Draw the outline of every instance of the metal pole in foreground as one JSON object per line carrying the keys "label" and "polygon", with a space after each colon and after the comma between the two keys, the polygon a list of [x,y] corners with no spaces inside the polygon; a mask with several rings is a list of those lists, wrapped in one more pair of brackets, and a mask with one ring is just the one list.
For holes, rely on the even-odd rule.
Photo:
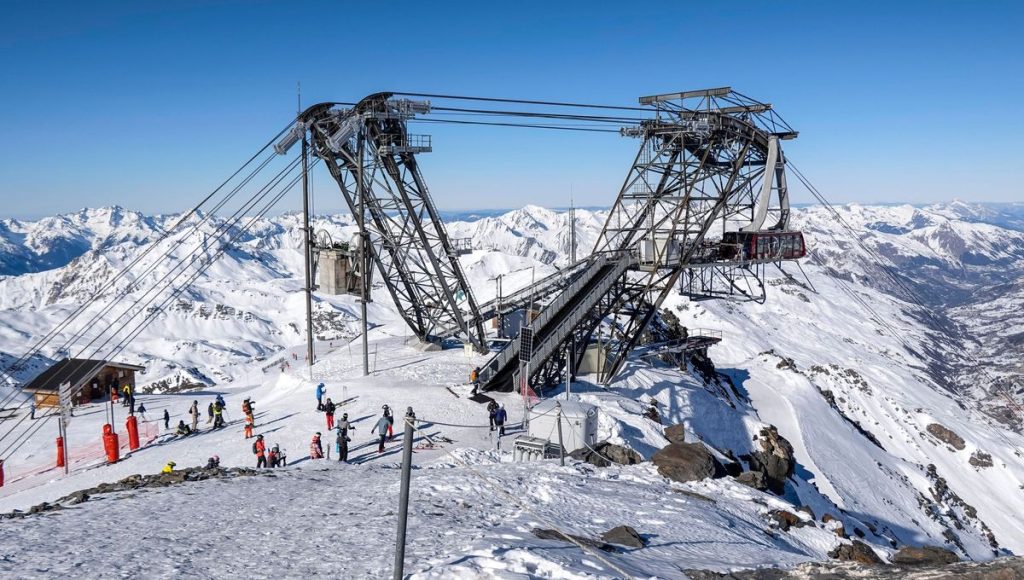
{"label": "metal pole in foreground", "polygon": [[557,413],[556,417],[559,447],[560,465],[565,466],[564,455],[564,450],[561,419],[562,411],[560,402],[556,402]]}
{"label": "metal pole in foreground", "polygon": [[361,130],[358,136],[358,153],[359,163],[357,167],[357,190],[359,202],[359,227],[360,245],[359,250],[361,319],[362,325],[363,371],[363,376],[369,376],[368,339],[367,301],[369,293],[368,282],[368,263],[369,239],[366,231],[365,214],[365,186],[364,182],[365,144],[364,134]]}
{"label": "metal pole in foreground", "polygon": [[303,248],[305,272],[306,331],[307,345],[307,360],[310,381],[313,380],[314,349],[312,323],[312,285],[311,242],[309,201],[308,158],[308,139],[304,132],[302,144],[302,176],[303,198],[303,217],[304,221],[303,234]]}
{"label": "metal pole in foreground", "polygon": [[405,423],[405,431],[403,441],[403,454],[400,498],[394,570],[393,580],[402,580],[404,573],[404,561],[407,525],[412,452],[413,432],[412,418],[407,415],[404,419]]}

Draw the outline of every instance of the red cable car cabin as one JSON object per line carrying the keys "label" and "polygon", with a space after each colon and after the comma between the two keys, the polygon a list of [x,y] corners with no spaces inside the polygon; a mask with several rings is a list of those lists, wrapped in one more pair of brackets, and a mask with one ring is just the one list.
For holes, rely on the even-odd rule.
{"label": "red cable car cabin", "polygon": [[803,258],[806,254],[806,248],[802,232],[766,231],[755,232],[724,232],[722,240],[722,257],[726,260],[751,261],[764,261],[793,260]]}

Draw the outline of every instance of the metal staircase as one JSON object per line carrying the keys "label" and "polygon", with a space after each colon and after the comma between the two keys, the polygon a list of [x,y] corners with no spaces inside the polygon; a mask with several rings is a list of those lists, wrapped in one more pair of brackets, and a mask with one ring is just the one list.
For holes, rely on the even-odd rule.
{"label": "metal staircase", "polygon": [[[534,341],[530,358],[531,364],[539,368],[554,355],[560,352],[560,348],[578,327],[585,322],[593,309],[635,262],[633,255],[626,253],[601,254],[588,259],[589,264],[576,279],[566,286],[541,312],[527,327],[533,331]],[[511,341],[480,370],[480,384],[486,390],[509,390],[513,387],[512,380],[520,358],[520,341]]]}

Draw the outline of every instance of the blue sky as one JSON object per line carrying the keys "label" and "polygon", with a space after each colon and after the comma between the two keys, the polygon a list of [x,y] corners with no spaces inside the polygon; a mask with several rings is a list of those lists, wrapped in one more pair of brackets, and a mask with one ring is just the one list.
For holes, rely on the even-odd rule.
{"label": "blue sky", "polygon": [[[639,95],[725,85],[772,104],[801,135],[787,146],[787,154],[834,202],[923,202],[960,198],[981,201],[1024,201],[1018,175],[1024,81],[1024,4],[1017,2],[672,2],[261,2],[177,0],[173,2],[5,2],[0,27],[0,117],[4,138],[0,142],[0,216],[30,216],[115,204],[150,212],[173,212],[189,207],[246,159],[294,115],[296,82],[302,82],[303,101],[354,100],[373,91],[392,90],[634,105]],[[578,205],[610,204],[634,155],[637,141],[613,135],[430,125],[435,150],[420,161],[438,206],[448,209],[517,207],[527,203],[565,207],[572,189]],[[319,208],[341,207],[325,175],[319,175],[316,188]],[[811,200],[804,192],[795,191],[796,202]]]}

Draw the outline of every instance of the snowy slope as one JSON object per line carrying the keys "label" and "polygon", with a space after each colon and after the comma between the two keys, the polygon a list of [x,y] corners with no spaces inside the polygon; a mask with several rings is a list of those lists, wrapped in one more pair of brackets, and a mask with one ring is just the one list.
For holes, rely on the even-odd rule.
{"label": "snowy slope", "polygon": [[[724,341],[710,351],[719,371],[732,379],[739,395],[674,370],[633,363],[609,391],[581,385],[578,396],[602,407],[601,436],[632,447],[648,457],[665,442],[658,425],[641,416],[648,400],[658,400],[667,423],[683,422],[693,437],[738,455],[752,450],[752,436],[769,423],[793,444],[799,465],[785,499],[838,516],[848,531],[859,529],[880,552],[895,544],[944,544],[974,559],[1024,550],[1022,437],[1011,429],[1019,419],[993,394],[990,376],[1019,377],[1020,343],[1014,331],[1020,288],[1014,273],[1024,270],[1024,234],[989,223],[979,223],[965,208],[953,204],[931,208],[850,206],[838,209],[866,244],[905,274],[920,292],[935,315],[927,318],[821,208],[799,209],[793,219],[806,232],[813,255],[803,263],[811,286],[790,266],[795,279],[772,273],[766,305],[689,301],[675,295],[667,305],[688,327],[722,330]],[[167,312],[124,353],[154,368],[148,378],[184,376],[229,392],[229,411],[237,408],[243,394],[255,396],[277,440],[298,456],[322,420],[309,409],[310,385],[300,364],[280,378],[274,362],[299,350],[302,308],[296,215],[261,222],[260,229],[200,279],[183,305]],[[330,395],[343,391],[363,430],[385,400],[399,409],[410,403],[427,419],[464,424],[481,423],[480,407],[451,395],[476,361],[458,352],[422,353],[401,344],[407,332],[383,300],[372,304],[374,376],[358,378],[358,342],[341,346],[357,332],[355,301],[347,297],[318,297],[324,357],[314,372],[328,383]],[[724,504],[658,518],[663,524],[633,520],[666,536],[666,552],[637,572],[670,577],[665,562],[720,569],[823,558],[835,535],[773,539],[747,526],[763,517],[765,496],[723,480],[704,484],[704,492]],[[499,274],[506,293],[569,262],[566,214],[530,207],[504,215],[448,225],[452,237],[473,236],[475,252],[462,261],[480,301],[494,297]],[[5,315],[0,323],[0,350],[10,354],[75,305],[78,273],[115,269],[140,249],[127,241],[101,252],[86,252],[64,267],[0,280]],[[438,577],[459,572],[468,576],[490,568],[556,576],[589,570],[557,548],[545,552],[523,534],[523,522],[502,512],[499,525],[475,520],[458,537],[480,538],[415,569]],[[163,440],[118,465],[86,471],[39,488],[53,473],[34,474],[3,488],[0,508],[25,507],[99,481],[157,469],[170,457],[182,464],[198,464],[215,451],[229,464],[248,465],[252,459],[235,423],[232,433],[207,434],[192,441]],[[576,516],[565,515],[571,495],[522,488],[533,497],[551,497],[551,512],[571,522],[575,533],[595,533],[593,517],[615,525],[634,515],[616,492]],[[578,468],[544,467],[540,476],[602,499],[601,480],[614,475],[581,475]],[[420,473],[441,504],[468,491],[452,482],[473,478],[461,467]],[[636,486],[626,494],[663,498],[665,484],[645,468],[623,468],[618,478]],[[46,433],[18,458],[23,472],[41,469],[52,459],[52,433]],[[494,450],[494,441],[472,429],[440,428],[458,449]],[[577,210],[580,256],[592,246],[605,214]],[[194,395],[152,395],[150,413],[169,405],[177,421]],[[354,229],[347,215],[318,219],[337,241],[348,239]],[[525,484],[519,466],[487,467],[509,490]],[[296,481],[343,482],[349,473],[333,469],[317,475],[302,463]],[[75,420],[70,436],[87,440],[100,431],[101,412],[91,420]],[[943,443],[927,430],[936,423],[963,438],[963,450]],[[363,448],[365,478],[393,477]],[[724,520],[737,524],[735,552],[719,546]],[[281,480],[219,484],[230,498],[240,486],[282,486]],[[468,453],[467,461],[488,466],[495,455]],[[456,530],[464,521],[445,511],[443,524]],[[422,454],[425,465],[446,458],[433,450]],[[733,505],[734,493],[753,494]],[[376,500],[360,491],[357,503]]]}

